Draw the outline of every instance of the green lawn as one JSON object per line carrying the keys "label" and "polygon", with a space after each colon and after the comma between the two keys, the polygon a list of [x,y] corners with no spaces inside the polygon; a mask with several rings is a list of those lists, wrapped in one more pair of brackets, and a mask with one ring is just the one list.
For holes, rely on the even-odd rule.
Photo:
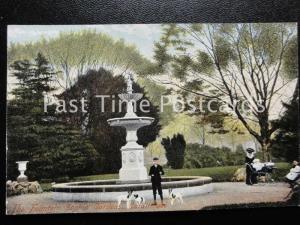
{"label": "green lawn", "polygon": [[[239,168],[245,165],[241,165],[240,166],[236,166],[214,167],[201,168],[189,169],[174,169],[164,168],[165,176],[208,176],[213,178],[213,182],[226,182],[230,181],[235,171]],[[118,174],[98,174],[100,175],[83,176],[75,178],[69,181],[88,181],[95,180],[114,179],[118,179]],[[272,178],[278,181],[282,180],[282,179],[288,172],[291,166],[287,163],[276,163],[277,169],[273,172]],[[44,191],[51,191],[51,183],[40,183]]]}

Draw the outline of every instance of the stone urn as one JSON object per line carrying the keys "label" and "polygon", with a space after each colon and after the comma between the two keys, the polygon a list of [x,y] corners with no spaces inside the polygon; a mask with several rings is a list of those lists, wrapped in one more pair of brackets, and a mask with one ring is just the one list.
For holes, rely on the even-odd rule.
{"label": "stone urn", "polygon": [[27,168],[27,165],[28,161],[18,161],[16,162],[18,165],[18,169],[20,173],[21,174],[17,177],[17,181],[20,182],[27,182],[28,180],[27,176],[24,174]]}

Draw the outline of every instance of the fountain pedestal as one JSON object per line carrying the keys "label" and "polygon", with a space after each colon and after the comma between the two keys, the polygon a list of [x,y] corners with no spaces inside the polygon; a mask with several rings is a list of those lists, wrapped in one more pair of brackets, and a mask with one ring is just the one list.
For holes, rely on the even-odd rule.
{"label": "fountain pedestal", "polygon": [[154,118],[148,117],[139,117],[131,115],[126,117],[109,119],[108,122],[111,126],[118,126],[125,127],[127,133],[126,138],[127,144],[121,148],[122,167],[119,171],[119,179],[122,184],[127,182],[131,183],[142,182],[148,181],[148,176],[147,171],[144,165],[144,147],[140,145],[136,142],[138,140],[137,135],[137,130],[144,126],[150,125],[154,120]]}
{"label": "fountain pedestal", "polygon": [[141,99],[143,95],[140,93],[132,93],[132,81],[130,76],[127,81],[127,93],[117,95],[127,103],[127,112],[124,117],[120,118],[115,118],[107,120],[110,126],[120,126],[126,128],[126,141],[127,141],[126,145],[121,148],[122,167],[119,171],[119,181],[122,183],[129,183],[144,182],[149,180],[148,177],[147,171],[144,165],[144,147],[137,143],[137,130],[142,127],[149,125],[154,121],[154,118],[148,117],[139,117],[134,113],[133,108],[133,102]]}
{"label": "fountain pedestal", "polygon": [[[148,179],[147,171],[144,165],[144,147],[136,143],[137,139],[136,130],[137,132],[136,127],[130,127],[126,126],[127,134],[126,138],[127,144],[121,148],[122,162],[122,167],[119,172],[119,178],[121,182],[139,182],[143,181],[144,182],[148,180],[147,177]],[[134,121],[136,120],[132,120],[132,122]]]}

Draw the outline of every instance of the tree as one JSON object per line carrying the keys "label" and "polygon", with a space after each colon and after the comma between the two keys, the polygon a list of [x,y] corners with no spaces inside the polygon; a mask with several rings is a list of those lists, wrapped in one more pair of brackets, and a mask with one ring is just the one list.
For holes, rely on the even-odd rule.
{"label": "tree", "polygon": [[42,54],[38,54],[33,62],[28,60],[16,61],[11,65],[12,73],[19,82],[19,86],[12,91],[14,98],[8,102],[7,123],[7,143],[8,147],[7,156],[7,170],[9,179],[14,179],[18,174],[16,161],[25,160],[29,161],[27,173],[30,179],[51,178],[55,178],[61,176],[71,176],[85,175],[94,171],[94,159],[97,154],[93,146],[88,140],[81,137],[77,130],[72,128],[60,120],[59,116],[55,112],[55,106],[50,107],[48,112],[44,112],[44,93],[53,91],[54,89],[51,85],[56,74],[50,68],[46,59]]}
{"label": "tree", "polygon": [[[108,124],[107,120],[111,118],[122,117],[125,115],[126,106],[125,103],[121,104],[121,108],[119,108],[119,99],[118,94],[126,92],[126,83],[123,76],[115,76],[110,72],[102,68],[97,71],[95,70],[90,70],[85,74],[79,77],[78,81],[69,89],[58,95],[58,98],[69,102],[73,99],[79,102],[83,96],[87,101],[85,110],[87,111],[83,113],[80,107],[76,113],[70,112],[70,105],[67,104],[66,109],[67,113],[64,114],[66,120],[73,124],[78,128],[81,128],[85,135],[91,139],[99,155],[98,160],[98,172],[115,172],[119,170],[121,166],[121,157],[120,148],[126,144],[126,133],[124,128],[118,127],[112,127]],[[155,118],[154,122],[151,125],[140,128],[137,133],[138,139],[138,143],[146,147],[151,142],[155,140],[159,132],[160,128],[159,122],[158,109],[150,101],[149,112],[142,112],[139,107],[136,107],[136,114],[139,116],[147,116]],[[141,101],[144,99],[148,100],[144,89],[134,82],[133,85],[133,91],[136,93],[143,93],[144,97],[138,101],[136,105],[139,106]],[[108,96],[103,100],[97,95]],[[104,108],[101,107],[103,103]]]}
{"label": "tree", "polygon": [[297,97],[293,98],[290,103],[283,103],[286,110],[281,118],[273,122],[273,126],[279,127],[276,133],[271,145],[272,151],[275,157],[279,158],[283,158],[288,161],[292,162],[291,161],[299,159],[299,138],[298,134],[299,128],[299,97],[297,94]]}
{"label": "tree", "polygon": [[[163,33],[159,42],[155,43],[155,57],[156,63],[145,71],[143,75],[156,76],[168,74],[171,79],[159,82],[170,84],[179,89],[210,99],[215,99],[224,103],[255,139],[260,143],[264,159],[271,160],[271,137],[277,128],[271,124],[270,114],[276,98],[280,98],[281,93],[291,80],[285,79],[287,73],[295,73],[297,53],[292,46],[297,46],[296,28],[295,24],[191,24],[179,25],[171,24],[163,26]],[[203,82],[207,87],[201,90],[183,84],[192,81],[199,83]],[[207,90],[214,90],[216,94],[212,95]],[[250,121],[256,125],[251,127]],[[243,102],[246,107],[243,109]]]}
{"label": "tree", "polygon": [[130,70],[138,72],[148,64],[148,60],[139,53],[134,45],[126,44],[123,39],[116,40],[104,33],[100,33],[92,29],[85,29],[80,31],[62,32],[56,37],[47,39],[43,38],[34,43],[16,44],[11,44],[8,49],[8,62],[10,63],[15,60],[30,59],[34,58],[39,50],[49,62],[52,68],[60,72],[56,78],[59,87],[66,89],[70,87],[76,82],[79,76],[85,73],[90,69],[98,70],[100,68],[104,68],[111,71],[120,71],[124,72]]}
{"label": "tree", "polygon": [[162,139],[161,144],[164,146],[166,154],[166,157],[168,161],[168,165],[172,167],[171,168],[175,169],[179,169],[183,167],[184,161],[184,155],[186,144],[185,139],[184,141],[184,136],[178,133],[179,134],[174,134],[172,138],[170,139],[169,137],[163,138]]}
{"label": "tree", "polygon": [[[154,105],[158,107],[162,107],[161,104],[161,97],[170,94],[170,90],[165,87],[165,86],[146,78],[146,77],[139,76],[137,80],[137,82],[140,86],[144,88],[147,94],[147,96]],[[163,110],[160,111],[159,116],[160,124],[163,126],[168,125],[168,123],[174,120],[174,114],[175,114],[172,109],[172,105],[167,105],[163,106]]]}

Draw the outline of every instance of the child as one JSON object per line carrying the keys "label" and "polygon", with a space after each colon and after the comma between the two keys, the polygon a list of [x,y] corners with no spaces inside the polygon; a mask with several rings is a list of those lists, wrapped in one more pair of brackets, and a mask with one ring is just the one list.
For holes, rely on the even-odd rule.
{"label": "child", "polygon": [[157,190],[160,196],[161,202],[163,206],[163,196],[161,184],[161,175],[164,175],[164,172],[162,166],[161,167],[158,163],[159,158],[155,157],[153,159],[153,164],[150,169],[149,174],[149,176],[151,176],[152,187],[154,199],[154,201],[153,205],[157,205],[156,198],[156,190]]}

